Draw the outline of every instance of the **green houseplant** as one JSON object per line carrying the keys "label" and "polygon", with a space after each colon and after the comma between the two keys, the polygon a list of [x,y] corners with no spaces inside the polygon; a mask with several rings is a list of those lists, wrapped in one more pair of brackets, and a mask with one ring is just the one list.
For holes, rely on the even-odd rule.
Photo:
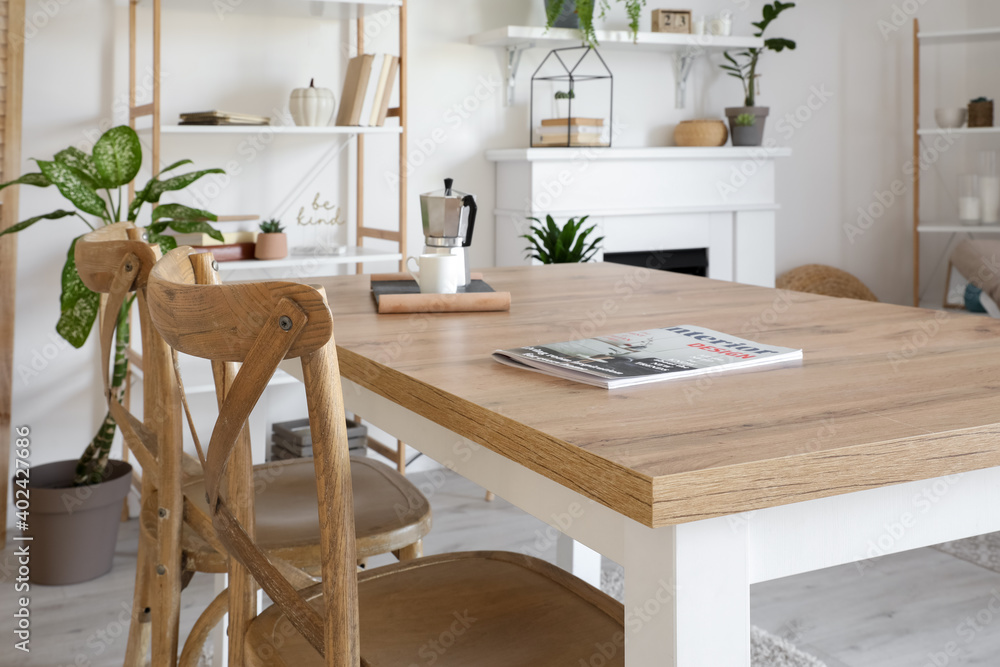
{"label": "green houseplant", "polygon": [[584,229],[583,225],[589,216],[584,216],[579,219],[570,218],[561,229],[556,223],[551,215],[547,215],[544,223],[536,217],[528,217],[539,226],[532,225],[529,234],[520,235],[531,244],[524,250],[526,258],[536,259],[544,264],[588,262],[596,254],[604,237],[599,237],[587,243],[587,238],[596,230],[596,224]]}
{"label": "green houseplant", "polygon": [[[30,517],[18,518],[35,542],[30,579],[39,584],[65,585],[90,580],[111,570],[122,502],[131,487],[131,468],[126,462],[110,460],[110,449],[117,427],[109,411],[79,460],[59,461],[34,467],[28,484],[32,501]],[[43,220],[77,217],[90,229],[122,221],[136,222],[144,204],[158,204],[164,193],[182,190],[208,173],[223,173],[221,169],[194,171],[165,178],[154,177],[138,190],[130,204],[122,191],[137,176],[142,160],[141,144],[133,129],[119,125],[102,134],[89,154],[73,146],[59,152],[50,160],[35,160],[40,170],[0,185],[0,189],[14,185],[55,186],[74,209],[61,209],[24,220],[3,231],[0,235],[20,232]],[[82,346],[89,336],[100,307],[100,296],[85,287],[76,269],[74,253],[79,236],[71,242],[61,274],[62,288],[57,332],[77,349]],[[168,228],[184,233],[204,232],[221,241],[223,236],[205,221],[217,219],[212,213],[170,202],[153,209],[147,231],[150,242],[159,243],[163,252],[177,246],[173,236],[162,234]],[[121,401],[128,368],[126,355],[130,334],[127,320],[133,297],[125,302],[118,314],[114,363],[110,391],[114,399]],[[162,169],[161,174],[170,172],[192,161],[183,159]]]}
{"label": "green houseplant", "polygon": [[[724,52],[725,62],[720,66],[728,75],[741,81],[744,94],[744,106],[726,108],[726,114],[729,119],[734,146],[756,146],[762,143],[764,127],[769,108],[756,106],[756,97],[759,59],[765,51],[781,52],[787,49],[794,50],[797,43],[787,38],[774,37],[764,39],[764,45],[735,53]],[[754,37],[763,37],[768,27],[783,12],[794,7],[796,3],[777,0],[773,3],[764,3],[762,20],[752,24],[757,30]],[[739,141],[736,136],[736,118],[747,113],[755,115],[757,121],[752,125],[757,132],[742,132]],[[738,143],[741,140],[753,143]]]}
{"label": "green houseplant", "polygon": [[281,259],[287,256],[287,239],[284,229],[279,220],[271,218],[259,224],[260,233],[257,238],[254,257],[259,260],[270,260]]}
{"label": "green houseplant", "polygon": [[[610,8],[610,0],[546,0],[546,28],[558,27],[579,28],[583,34],[584,42],[591,47],[599,46],[594,25],[595,12],[599,9],[599,17],[603,19]],[[634,40],[637,40],[640,16],[647,0],[615,0],[624,3],[629,20],[629,28]]]}
{"label": "green houseplant", "polygon": [[[75,147],[70,147],[59,152],[50,160],[35,160],[40,172],[28,173],[15,180],[0,184],[0,189],[15,185],[42,187],[55,186],[75,210],[60,209],[24,220],[3,231],[0,235],[20,232],[41,221],[73,217],[79,218],[89,229],[125,220],[135,222],[144,204],[157,204],[164,193],[184,189],[206,174],[223,173],[220,168],[195,171],[166,178],[154,177],[137,190],[133,202],[126,202],[123,190],[136,177],[142,162],[141,145],[135,131],[125,125],[109,129],[100,137],[89,154]],[[60,317],[56,326],[57,332],[74,347],[80,348],[88,338],[99,309],[100,296],[87,288],[77,274],[74,258],[76,238],[71,242],[61,276]],[[205,232],[222,241],[222,235],[205,221],[217,219],[212,213],[179,204],[162,204],[153,210],[149,227],[150,242],[159,243],[164,253],[176,246],[174,237],[162,234],[168,228],[181,232]],[[109,412],[78,463],[73,484],[77,486],[102,482],[107,469],[109,451],[117,427]],[[121,398],[127,367],[125,352],[129,342],[129,329],[121,325],[118,332],[112,387],[115,396]],[[183,159],[161,170],[161,174],[168,173],[192,161]],[[119,324],[126,325],[130,300],[119,313]]]}

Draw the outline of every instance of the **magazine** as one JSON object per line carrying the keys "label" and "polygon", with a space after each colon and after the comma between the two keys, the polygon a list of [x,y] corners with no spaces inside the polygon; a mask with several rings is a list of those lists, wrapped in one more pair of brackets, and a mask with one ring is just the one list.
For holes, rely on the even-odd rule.
{"label": "magazine", "polygon": [[762,344],[694,325],[681,325],[565,342],[495,351],[492,356],[500,363],[592,385],[611,389],[673,379],[686,378],[723,371],[747,369],[772,364],[801,360],[802,350]]}

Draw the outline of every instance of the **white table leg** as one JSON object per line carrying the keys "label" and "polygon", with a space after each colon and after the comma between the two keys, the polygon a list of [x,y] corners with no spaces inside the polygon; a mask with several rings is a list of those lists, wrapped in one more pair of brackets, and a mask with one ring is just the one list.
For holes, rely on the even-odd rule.
{"label": "white table leg", "polygon": [[629,520],[625,527],[625,563],[626,667],[750,667],[748,543],[746,525],[732,526],[724,517],[652,530]]}
{"label": "white table leg", "polygon": [[572,573],[579,578],[600,589],[601,579],[601,554],[560,532],[557,539],[556,564],[561,568]]}

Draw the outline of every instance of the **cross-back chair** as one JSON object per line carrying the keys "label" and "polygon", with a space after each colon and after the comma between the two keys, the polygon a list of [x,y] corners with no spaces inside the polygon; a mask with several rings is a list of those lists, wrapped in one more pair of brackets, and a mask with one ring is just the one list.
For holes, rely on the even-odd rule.
{"label": "cross-back chair", "polygon": [[[230,586],[205,609],[184,645],[179,661],[181,667],[194,667],[213,627],[229,612],[231,627],[242,627],[254,616],[257,586],[242,564],[231,560],[213,525],[202,462],[182,452],[182,390],[173,352],[149,320],[147,279],[160,251],[142,240],[142,230],[123,222],[89,233],[77,241],[75,257],[80,276],[90,289],[107,295],[105,314],[99,324],[105,388],[111,412],[143,469],[140,545],[126,665],[145,665],[151,648],[152,665],[170,667],[178,663],[180,593],[195,571],[230,574]],[[315,476],[311,459],[297,459],[252,466],[247,430],[241,426],[237,435],[242,447],[233,462],[250,482],[227,489],[239,499],[238,516],[250,525],[260,544],[285,575],[302,585],[316,582],[302,570],[319,571],[322,551]],[[370,460],[351,456],[349,470],[354,482],[358,554],[360,560],[391,551],[402,561],[421,555],[421,538],[430,530],[431,516],[428,501],[408,480],[391,468]],[[137,294],[143,349],[144,420],[137,419],[110,395],[107,375],[119,309],[131,291]],[[212,364],[220,406],[239,370],[231,361]],[[189,260],[196,281],[215,284],[219,280],[210,255],[202,254]],[[229,642],[235,665],[243,649],[239,631],[233,631]]]}
{"label": "cross-back chair", "polygon": [[[178,351],[219,362],[243,363],[221,408],[207,453],[204,483],[218,536],[232,557],[245,565],[275,603],[245,626],[243,666],[408,667],[413,664],[489,667],[520,665],[545,666],[589,664],[597,654],[604,665],[623,665],[623,607],[609,596],[548,563],[524,555],[504,552],[467,552],[425,557],[358,573],[351,476],[333,320],[322,288],[286,282],[196,285],[190,248],[170,251],[151,271],[147,290],[150,318],[165,340]],[[285,576],[254,538],[250,522],[238,518],[240,507],[230,494],[237,476],[249,477],[232,462],[242,446],[237,435],[280,362],[298,357],[302,366],[314,448],[316,485],[321,511],[322,582],[304,587]]]}

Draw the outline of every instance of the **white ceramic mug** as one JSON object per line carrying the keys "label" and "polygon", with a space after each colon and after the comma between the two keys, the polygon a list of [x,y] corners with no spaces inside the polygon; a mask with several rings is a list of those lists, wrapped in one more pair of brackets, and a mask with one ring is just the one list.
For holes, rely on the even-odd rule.
{"label": "white ceramic mug", "polygon": [[[421,293],[448,294],[456,293],[459,285],[463,282],[463,272],[462,257],[450,254],[438,254],[430,253],[407,258],[407,264],[410,274],[417,283]],[[410,265],[414,260],[420,270],[415,272]]]}

